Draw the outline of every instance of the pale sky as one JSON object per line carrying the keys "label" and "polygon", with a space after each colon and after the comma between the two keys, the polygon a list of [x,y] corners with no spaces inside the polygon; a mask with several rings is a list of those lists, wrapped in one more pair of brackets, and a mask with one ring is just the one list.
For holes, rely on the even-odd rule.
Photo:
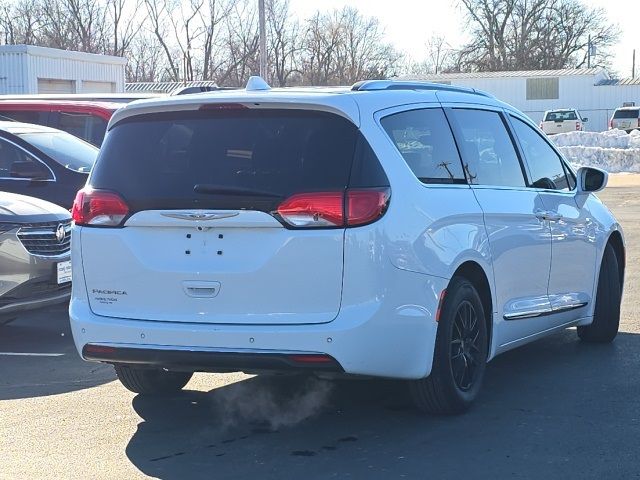
{"label": "pale sky", "polygon": [[[289,0],[294,14],[304,19],[319,9],[329,10],[347,5],[356,7],[365,14],[378,17],[385,30],[388,40],[411,58],[418,60],[425,58],[424,45],[434,33],[443,35],[455,47],[464,42],[465,38],[462,28],[462,11],[458,8],[456,0]],[[636,49],[637,61],[636,73],[640,71],[640,0],[584,0],[587,4],[605,9],[610,21],[618,25],[622,33],[619,45],[614,48],[613,68],[623,77],[631,77],[632,50]]]}

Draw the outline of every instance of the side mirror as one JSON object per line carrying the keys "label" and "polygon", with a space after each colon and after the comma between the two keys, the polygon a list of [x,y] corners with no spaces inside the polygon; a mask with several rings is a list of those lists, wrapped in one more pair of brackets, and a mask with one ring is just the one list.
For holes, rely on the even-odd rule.
{"label": "side mirror", "polygon": [[587,123],[589,121],[588,117],[585,117],[581,120],[585,123]]}
{"label": "side mirror", "polygon": [[577,184],[578,193],[589,193],[601,191],[606,187],[608,180],[608,173],[605,171],[597,168],[589,167],[581,167],[577,172]]}

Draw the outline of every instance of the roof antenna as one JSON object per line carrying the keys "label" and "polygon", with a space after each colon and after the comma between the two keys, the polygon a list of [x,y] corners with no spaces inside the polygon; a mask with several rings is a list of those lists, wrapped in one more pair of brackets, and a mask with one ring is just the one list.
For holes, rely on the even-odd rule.
{"label": "roof antenna", "polygon": [[265,80],[259,76],[251,76],[248,81],[246,87],[246,91],[266,91],[272,89]]}

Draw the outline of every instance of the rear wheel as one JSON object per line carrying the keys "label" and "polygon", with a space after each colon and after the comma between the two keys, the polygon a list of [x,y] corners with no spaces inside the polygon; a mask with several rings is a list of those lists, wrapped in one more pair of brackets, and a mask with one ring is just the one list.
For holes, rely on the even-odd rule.
{"label": "rear wheel", "polygon": [[177,392],[183,388],[191,378],[194,373],[188,372],[177,372],[167,371],[160,369],[154,369],[140,368],[128,365],[114,365],[115,371],[119,380],[125,388],[135,393],[146,394],[165,394]]}
{"label": "rear wheel", "polygon": [[409,383],[412,397],[417,407],[426,412],[437,414],[454,414],[461,413],[468,409],[479,393],[486,365],[487,351],[487,331],[483,306],[479,295],[472,283],[462,277],[454,277],[450,282],[442,308],[438,326],[432,371],[428,377]]}
{"label": "rear wheel", "polygon": [[577,327],[578,336],[582,341],[596,343],[607,343],[613,341],[617,334],[619,327],[622,290],[620,278],[618,261],[612,246],[608,244],[605,249],[599,275],[595,304],[595,308],[593,321],[590,325]]}

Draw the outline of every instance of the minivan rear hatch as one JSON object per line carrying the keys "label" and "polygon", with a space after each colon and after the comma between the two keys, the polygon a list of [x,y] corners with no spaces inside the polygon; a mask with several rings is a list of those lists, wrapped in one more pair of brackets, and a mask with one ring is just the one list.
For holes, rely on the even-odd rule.
{"label": "minivan rear hatch", "polygon": [[[344,225],[341,217],[356,152],[361,151],[358,128],[343,117],[327,112],[287,109],[254,109],[229,104],[200,110],[145,114],[125,118],[111,127],[89,181],[93,195],[107,195],[93,203],[100,209],[110,194],[122,201],[126,213],[121,225],[105,228],[99,224],[81,229],[83,267],[90,306],[96,315],[159,321],[228,324],[305,324],[331,322],[339,312],[342,288]],[[312,202],[315,214],[305,218]]]}

